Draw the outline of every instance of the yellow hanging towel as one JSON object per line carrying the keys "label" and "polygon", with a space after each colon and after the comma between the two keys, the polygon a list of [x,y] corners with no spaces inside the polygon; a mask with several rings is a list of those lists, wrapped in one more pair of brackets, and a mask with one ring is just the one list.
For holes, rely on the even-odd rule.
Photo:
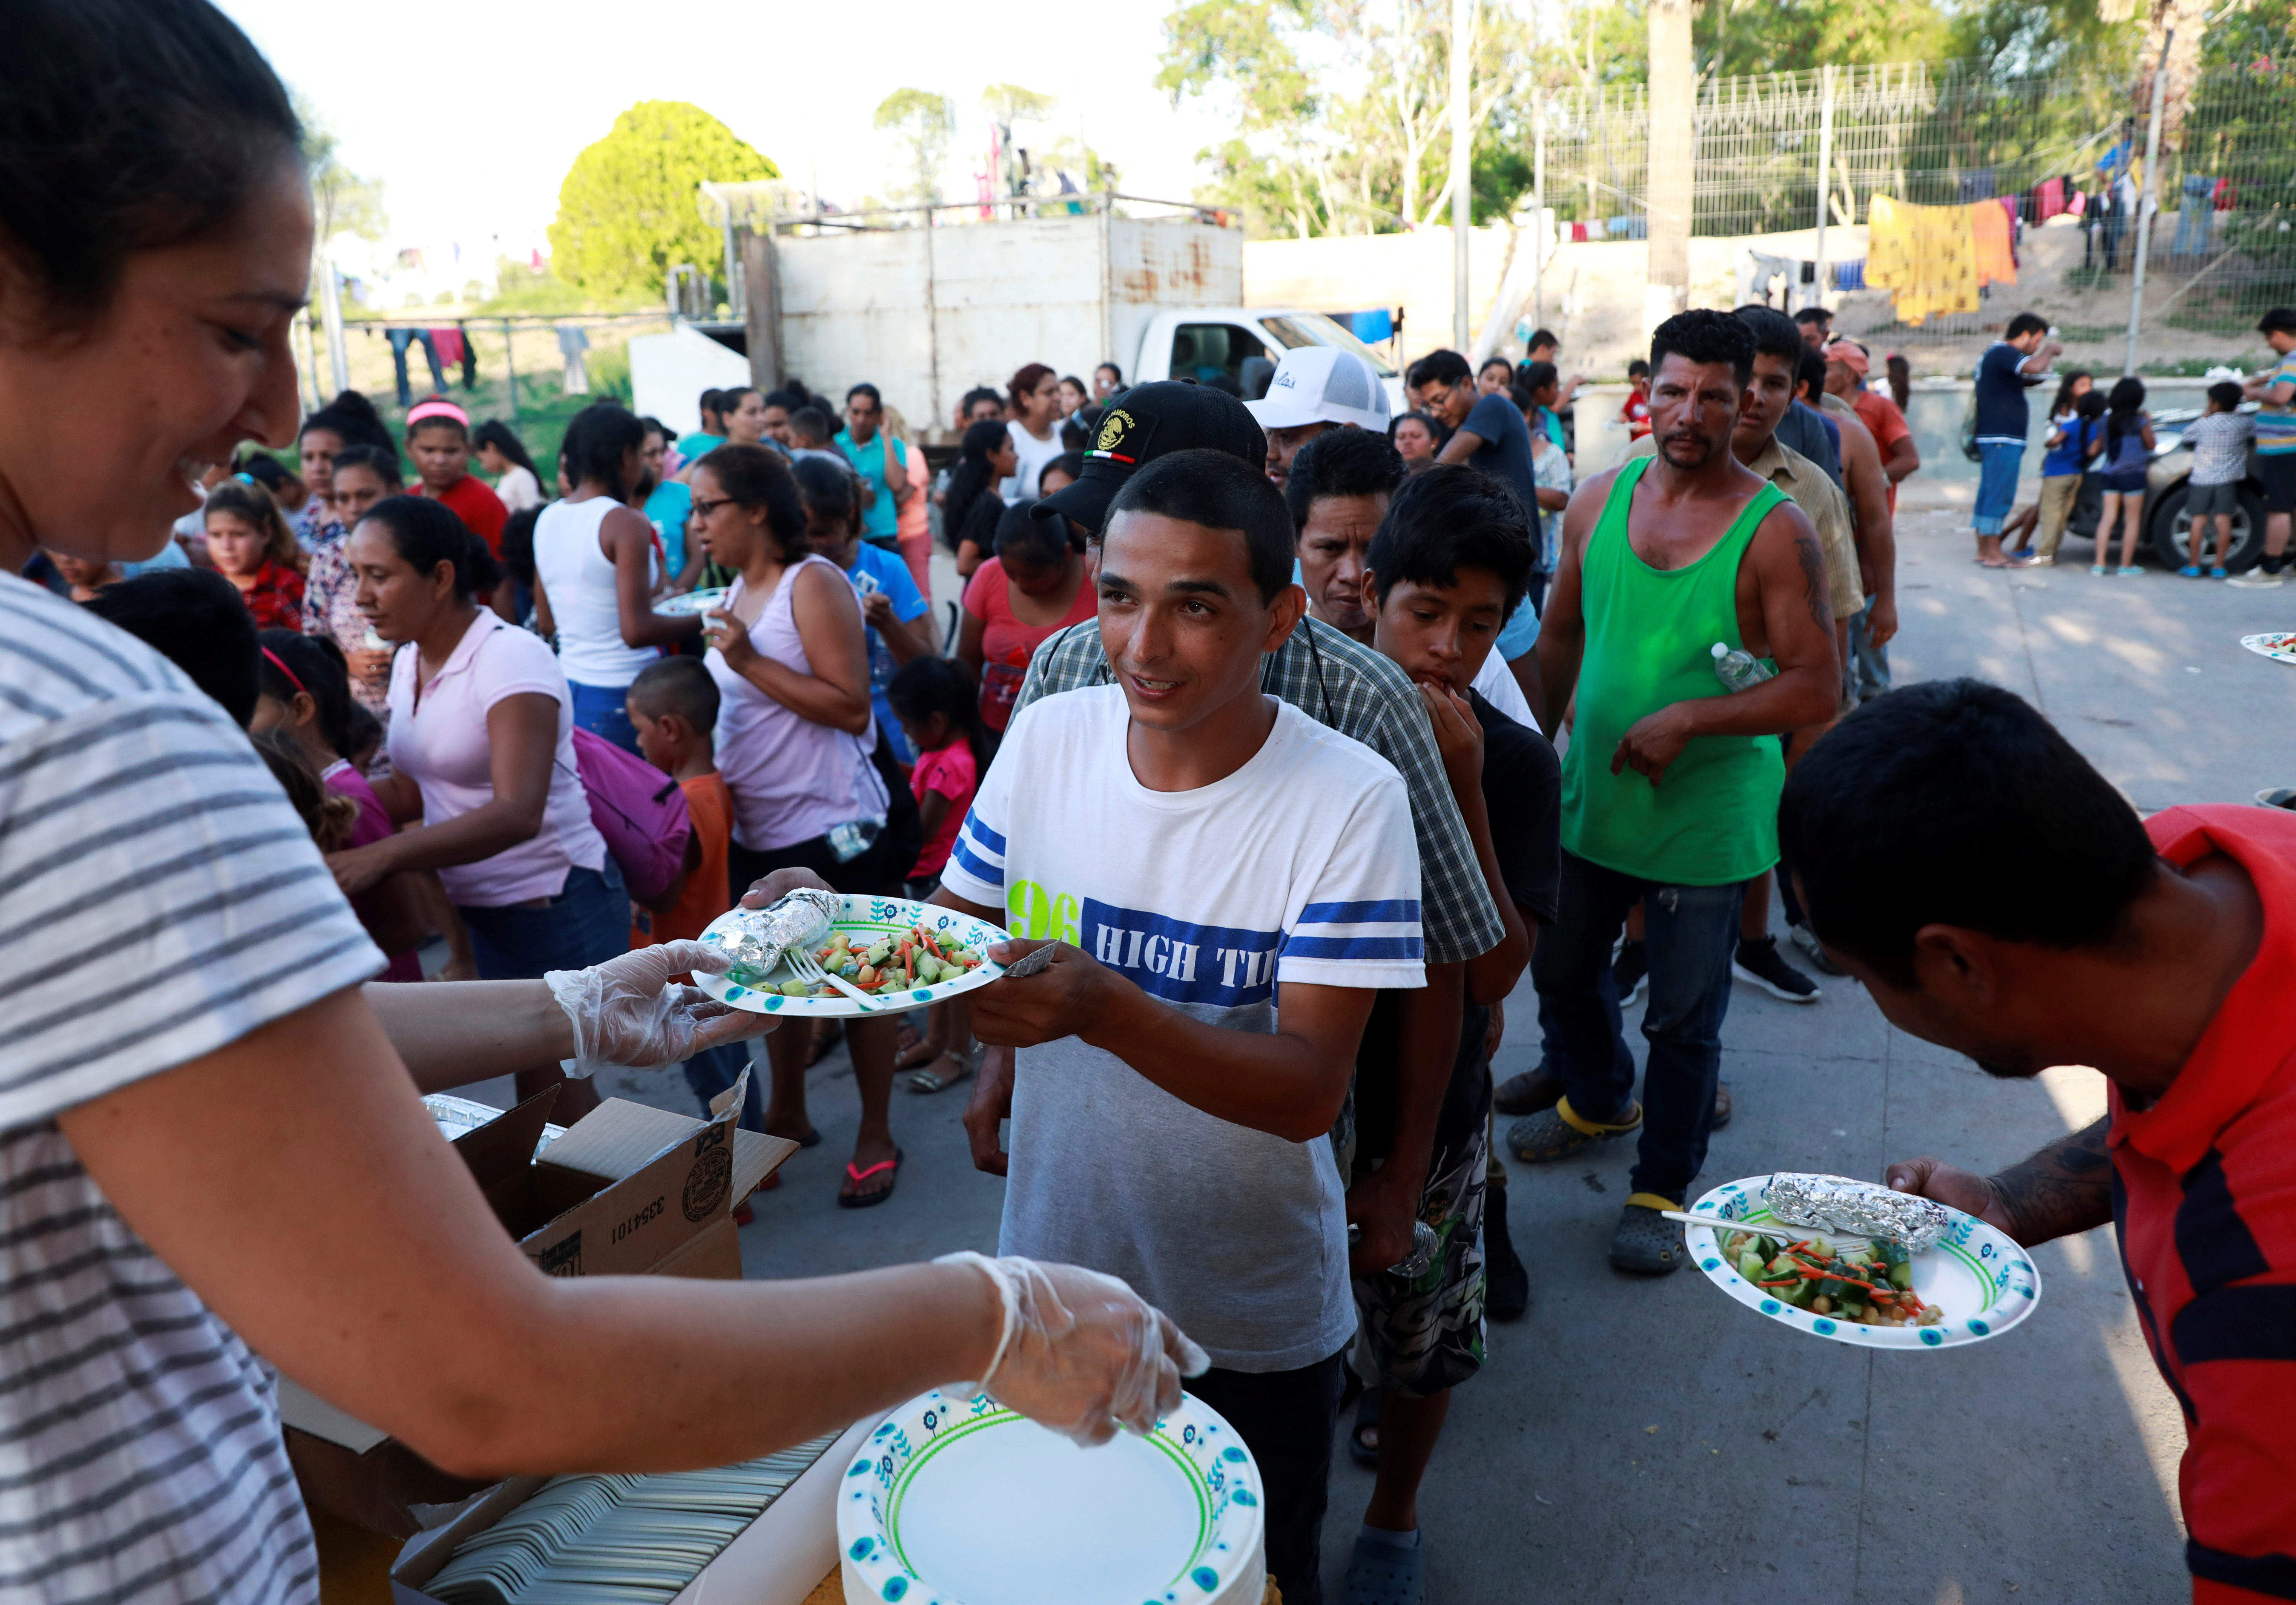
{"label": "yellow hanging towel", "polygon": [[1871,197],[1866,282],[1870,287],[1891,290],[1898,319],[1916,327],[1931,316],[1975,311],[1980,307],[1974,209],[1968,206],[1936,207],[1909,205],[1878,193]]}

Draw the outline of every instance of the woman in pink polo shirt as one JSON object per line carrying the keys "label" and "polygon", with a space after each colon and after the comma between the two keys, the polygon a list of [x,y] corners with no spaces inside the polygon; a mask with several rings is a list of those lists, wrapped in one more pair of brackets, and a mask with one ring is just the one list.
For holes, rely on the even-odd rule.
{"label": "woman in pink polo shirt", "polygon": [[[630,908],[620,874],[592,823],[572,749],[571,698],[565,677],[546,644],[479,604],[496,585],[499,572],[482,544],[440,503],[401,495],[376,504],[353,529],[345,554],[357,578],[358,605],[376,632],[396,645],[388,700],[390,773],[373,789],[398,825],[421,819],[423,827],[330,856],[340,888],[354,897],[397,870],[433,868],[468,928],[481,979],[538,979],[547,970],[581,969],[627,951]],[[575,1118],[597,1101],[587,1080],[562,1088],[556,1115]],[[519,1095],[529,1097],[559,1077],[555,1065],[519,1071]]]}

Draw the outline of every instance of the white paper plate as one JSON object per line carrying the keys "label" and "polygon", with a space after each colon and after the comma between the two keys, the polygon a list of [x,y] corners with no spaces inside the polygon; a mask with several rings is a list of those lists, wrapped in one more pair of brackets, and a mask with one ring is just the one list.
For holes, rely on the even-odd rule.
{"label": "white paper plate", "polygon": [[[1800,1332],[1862,1347],[1916,1351],[1964,1346],[2003,1333],[2024,1321],[2038,1304],[2040,1289],[2038,1273],[2026,1249],[1974,1216],[1948,1208],[1952,1224],[1938,1247],[1913,1256],[1914,1290],[1923,1301],[1939,1306],[1944,1317],[1938,1325],[1923,1327],[1876,1326],[1806,1312],[1746,1282],[1723,1251],[1716,1228],[1685,1225],[1685,1243],[1693,1261],[1710,1281],[1738,1302]],[[1770,1177],[1742,1178],[1714,1189],[1697,1200],[1691,1211],[1746,1221],[1752,1228],[1849,1244],[1865,1241],[1846,1234],[1775,1226],[1765,1201]]]}
{"label": "white paper plate", "polygon": [[666,597],[654,603],[652,610],[660,615],[671,616],[699,615],[722,607],[731,592],[731,587],[712,587]]}
{"label": "white paper plate", "polygon": [[2248,650],[2283,663],[2296,665],[2296,632],[2272,632],[2248,635],[2242,638],[2241,644]]}
{"label": "white paper plate", "polygon": [[[841,912],[832,919],[832,929],[853,937],[902,936],[920,924],[938,937],[944,933],[983,956],[983,962],[961,979],[874,996],[885,1011],[906,1011],[980,988],[1003,975],[1003,969],[985,956],[988,946],[1010,938],[1004,929],[956,912],[909,900],[849,894],[840,896]],[[816,997],[788,996],[723,976],[695,974],[695,985],[717,1000],[750,1011],[816,1017],[852,1017],[872,1011],[842,994]],[[728,911],[708,926],[701,939],[721,946],[739,911]],[[797,979],[783,965],[759,980],[775,985]],[[826,944],[825,934],[815,946]]]}
{"label": "white paper plate", "polygon": [[968,1400],[934,1391],[907,1403],[880,1425],[846,1473],[838,1502],[838,1542],[848,1605],[1257,1605],[1266,1590],[1262,1489],[1255,1464],[1233,1427],[1191,1396],[1145,1439],[1121,1432],[1111,1444],[1086,1450],[979,1395]]}

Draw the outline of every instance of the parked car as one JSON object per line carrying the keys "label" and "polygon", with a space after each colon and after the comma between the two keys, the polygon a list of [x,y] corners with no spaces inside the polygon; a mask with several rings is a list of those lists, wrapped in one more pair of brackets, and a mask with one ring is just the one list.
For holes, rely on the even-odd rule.
{"label": "parked car", "polygon": [[[2158,560],[2172,570],[2191,563],[2191,519],[2185,511],[2194,452],[2183,430],[2202,414],[2200,408],[2171,408],[2152,413],[2156,443],[2148,468],[2146,497],[2142,527],[2146,545]],[[2224,566],[2234,573],[2253,567],[2262,554],[2265,527],[2264,500],[2251,447],[2246,477],[2242,485],[2232,528],[2232,557]],[[2094,541],[2102,514],[2101,477],[2093,471],[2084,476],[2068,526],[2068,534]],[[2242,410],[2252,412],[2255,404],[2247,404]]]}

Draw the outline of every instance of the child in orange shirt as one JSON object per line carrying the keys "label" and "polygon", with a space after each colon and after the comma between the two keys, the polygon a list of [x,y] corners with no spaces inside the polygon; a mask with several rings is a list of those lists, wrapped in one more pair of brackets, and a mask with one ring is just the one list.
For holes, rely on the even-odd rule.
{"label": "child in orange shirt", "polygon": [[[643,757],[677,780],[687,804],[692,826],[684,871],[665,894],[650,904],[633,903],[631,945],[634,948],[671,940],[699,938],[709,924],[732,905],[728,865],[733,807],[728,789],[715,766],[713,734],[720,701],[718,686],[699,658],[662,658],[640,672],[626,692],[626,706]],[[732,1086],[749,1062],[747,1044],[736,1044],[700,1052],[682,1066],[690,1087],[706,1110],[711,1099]],[[764,1099],[759,1079],[753,1076],[740,1123],[745,1129],[764,1131]]]}

